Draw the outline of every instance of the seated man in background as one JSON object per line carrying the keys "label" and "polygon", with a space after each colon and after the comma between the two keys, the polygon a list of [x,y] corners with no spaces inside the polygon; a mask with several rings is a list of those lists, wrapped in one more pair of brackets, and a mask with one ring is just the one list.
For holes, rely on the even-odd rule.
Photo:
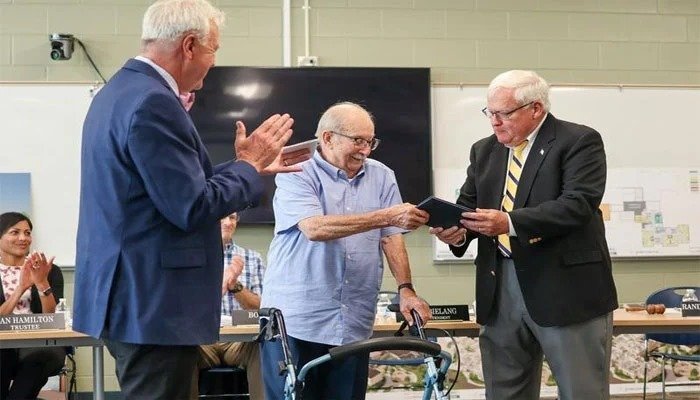
{"label": "seated man in background", "polygon": [[[221,220],[221,232],[224,249],[224,274],[222,286],[222,315],[232,316],[234,310],[257,310],[260,306],[260,299],[264,266],[260,253],[241,247],[234,243],[233,238],[239,218],[236,212]],[[193,390],[195,399],[198,386],[198,376],[199,370],[219,366],[237,366],[246,368],[250,399],[255,400],[264,399],[260,367],[259,345],[255,342],[219,342],[211,345],[200,345],[199,350],[200,356],[194,378]]]}

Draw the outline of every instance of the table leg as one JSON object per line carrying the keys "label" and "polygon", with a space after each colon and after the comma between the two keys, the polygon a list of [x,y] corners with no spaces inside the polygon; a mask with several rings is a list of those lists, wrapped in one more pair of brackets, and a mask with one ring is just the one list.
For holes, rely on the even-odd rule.
{"label": "table leg", "polygon": [[105,400],[104,385],[104,376],[103,353],[103,346],[93,346],[93,400]]}

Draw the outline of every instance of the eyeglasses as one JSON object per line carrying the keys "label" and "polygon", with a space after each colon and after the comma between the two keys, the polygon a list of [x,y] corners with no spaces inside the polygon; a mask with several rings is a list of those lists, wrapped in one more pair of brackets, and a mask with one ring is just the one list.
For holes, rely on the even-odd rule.
{"label": "eyeglasses", "polygon": [[368,147],[372,150],[374,150],[378,147],[381,142],[381,140],[377,138],[373,138],[370,140],[365,139],[360,137],[348,135],[334,131],[329,131],[332,133],[352,140],[355,146],[361,148]]}
{"label": "eyeglasses", "polygon": [[481,110],[484,115],[489,118],[495,118],[499,120],[506,120],[510,119],[513,114],[517,111],[534,103],[534,101],[522,105],[516,108],[509,111],[498,111],[492,112],[486,107]]}

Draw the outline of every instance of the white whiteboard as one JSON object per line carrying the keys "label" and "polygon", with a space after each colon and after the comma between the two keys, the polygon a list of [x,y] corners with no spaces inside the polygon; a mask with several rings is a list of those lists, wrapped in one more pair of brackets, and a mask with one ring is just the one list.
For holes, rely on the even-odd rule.
{"label": "white whiteboard", "polygon": [[0,109],[2,113],[2,127],[0,135],[4,154],[0,158],[0,172],[29,172],[31,176],[31,218],[34,223],[34,248],[56,257],[56,265],[74,267],[79,196],[79,159],[82,124],[91,100],[91,92],[95,86],[88,84],[1,84],[0,89]]}
{"label": "white whiteboard", "polygon": [[[700,163],[700,89],[684,88],[591,87],[554,87],[551,91],[551,112],[558,118],[590,126],[600,132],[605,144],[609,170],[623,167],[640,168],[697,167]],[[437,196],[453,201],[466,175],[469,151],[473,143],[491,133],[489,122],[480,111],[485,105],[486,90],[485,86],[437,87],[432,90],[433,122],[433,167],[434,191]],[[455,260],[446,245],[434,239],[434,260],[441,261]],[[475,254],[475,245],[465,257],[472,258]],[[639,251],[639,255],[660,256]]]}

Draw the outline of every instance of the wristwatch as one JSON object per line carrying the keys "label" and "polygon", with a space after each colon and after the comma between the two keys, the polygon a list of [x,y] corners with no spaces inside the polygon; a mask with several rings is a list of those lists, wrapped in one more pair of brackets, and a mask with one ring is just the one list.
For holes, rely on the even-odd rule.
{"label": "wristwatch", "polygon": [[230,291],[234,294],[238,293],[242,291],[244,287],[243,286],[238,280],[234,285],[232,289]]}
{"label": "wristwatch", "polygon": [[43,290],[38,290],[40,296],[45,297],[50,295],[53,293],[53,289],[50,287],[47,288]]}
{"label": "wristwatch", "polygon": [[415,293],[417,293],[416,292],[412,284],[413,283],[407,282],[409,283],[403,283],[399,285],[398,284],[397,292],[400,293],[402,288],[403,289],[405,288],[409,289]]}

